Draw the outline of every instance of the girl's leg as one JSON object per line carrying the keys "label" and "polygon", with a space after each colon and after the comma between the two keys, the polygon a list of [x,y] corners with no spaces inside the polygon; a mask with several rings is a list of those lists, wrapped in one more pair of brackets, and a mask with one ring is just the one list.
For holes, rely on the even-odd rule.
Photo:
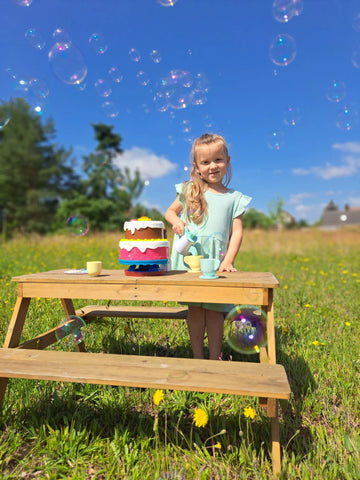
{"label": "girl's leg", "polygon": [[204,357],[203,346],[204,348],[205,322],[205,311],[202,307],[198,307],[189,305],[188,310],[187,324],[194,358],[203,359]]}
{"label": "girl's leg", "polygon": [[217,360],[221,359],[221,351],[223,338],[224,326],[224,316],[222,312],[211,310],[205,310],[205,323],[208,337],[209,353],[209,358],[213,360]]}

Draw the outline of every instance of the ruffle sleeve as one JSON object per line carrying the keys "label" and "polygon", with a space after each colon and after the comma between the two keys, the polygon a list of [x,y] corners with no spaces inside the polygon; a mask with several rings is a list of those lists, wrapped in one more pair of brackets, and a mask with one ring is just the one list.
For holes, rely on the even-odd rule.
{"label": "ruffle sleeve", "polygon": [[233,214],[233,218],[235,218],[241,215],[245,212],[246,208],[253,198],[242,193],[238,191],[238,195],[236,200],[234,204]]}

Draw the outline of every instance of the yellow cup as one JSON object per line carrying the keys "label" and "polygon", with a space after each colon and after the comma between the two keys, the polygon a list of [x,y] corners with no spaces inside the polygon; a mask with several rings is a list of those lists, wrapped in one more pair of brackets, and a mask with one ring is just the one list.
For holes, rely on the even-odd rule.
{"label": "yellow cup", "polygon": [[200,265],[200,261],[203,257],[203,255],[190,255],[184,257],[184,263],[194,272],[200,272],[201,270]]}
{"label": "yellow cup", "polygon": [[91,261],[87,262],[87,274],[94,277],[95,276],[101,275],[100,274],[102,270],[102,262],[100,261]]}

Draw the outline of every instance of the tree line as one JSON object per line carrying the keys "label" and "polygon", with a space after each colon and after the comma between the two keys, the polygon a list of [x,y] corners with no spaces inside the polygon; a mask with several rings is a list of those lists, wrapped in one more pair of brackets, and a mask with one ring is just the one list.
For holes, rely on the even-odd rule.
{"label": "tree line", "polygon": [[[32,111],[24,99],[18,98],[1,104],[0,111],[0,218],[3,237],[10,236],[15,233],[29,233],[50,234],[64,230],[68,218],[73,215],[81,215],[87,219],[93,231],[113,231],[121,229],[124,221],[145,215],[154,219],[163,219],[162,214],[155,209],[150,209],[139,203],[144,186],[139,172],[132,173],[129,168],[120,169],[113,162],[115,157],[122,154],[122,136],[113,132],[113,126],[100,123],[91,125],[97,143],[94,152],[83,156],[80,174],[75,167],[75,160],[71,149],[66,149],[56,144],[54,122],[50,119],[43,123],[42,118]],[[244,228],[271,228],[282,223],[281,218],[283,201],[279,198],[269,216],[252,208],[244,216]]]}

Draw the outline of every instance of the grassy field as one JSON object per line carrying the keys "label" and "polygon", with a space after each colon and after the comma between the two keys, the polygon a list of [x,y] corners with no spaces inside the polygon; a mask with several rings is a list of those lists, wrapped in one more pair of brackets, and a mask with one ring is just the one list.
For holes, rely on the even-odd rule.
{"label": "grassy field", "polygon": [[[10,380],[0,421],[0,470],[2,479],[199,479],[265,479],[271,477],[270,446],[270,424],[254,399],[222,395],[164,391],[164,397],[152,390],[20,380]],[[282,232],[246,231],[242,248],[236,263],[238,270],[253,271],[272,271],[282,284],[275,294],[275,313],[278,363],[285,365],[292,391],[291,401],[280,403],[281,439],[283,450],[283,479],[360,479],[360,405],[359,396],[360,374],[360,320],[359,309],[360,287],[360,229],[327,232],[309,229],[304,231]],[[82,237],[23,237],[1,244],[0,269],[0,342],[3,342],[16,297],[16,285],[11,282],[11,276],[59,268],[83,268],[88,260],[102,259],[104,268],[118,268],[118,234],[93,235]],[[108,319],[84,328],[84,340],[88,350],[148,355],[190,357],[191,351],[185,321],[169,320],[171,327],[155,320]],[[24,340],[59,324],[64,319],[59,301],[38,299],[31,306],[23,334]],[[257,355],[249,357],[232,352],[224,341],[223,350],[225,360],[258,362]],[[196,426],[194,422],[195,408],[205,412],[208,420],[205,426]],[[57,342],[53,349],[73,349],[71,338]],[[75,302],[76,307],[85,304],[80,300]],[[246,416],[250,410],[255,416]]]}

